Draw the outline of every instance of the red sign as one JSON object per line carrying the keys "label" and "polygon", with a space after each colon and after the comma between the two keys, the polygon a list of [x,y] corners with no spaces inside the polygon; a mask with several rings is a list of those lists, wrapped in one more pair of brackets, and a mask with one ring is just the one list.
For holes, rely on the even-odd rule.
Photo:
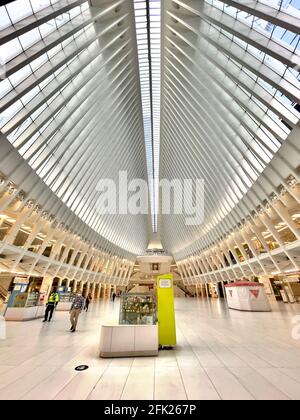
{"label": "red sign", "polygon": [[259,295],[259,292],[261,291],[257,290],[250,290],[250,293],[257,299]]}

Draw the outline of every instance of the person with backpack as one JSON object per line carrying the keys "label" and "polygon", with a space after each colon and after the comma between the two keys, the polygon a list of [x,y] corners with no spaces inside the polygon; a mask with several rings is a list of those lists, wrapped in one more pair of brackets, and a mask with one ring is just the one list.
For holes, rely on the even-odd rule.
{"label": "person with backpack", "polygon": [[43,322],[50,322],[52,319],[54,311],[59,301],[59,295],[56,290],[55,287],[52,292],[49,296],[46,306],[46,309],[44,318]]}

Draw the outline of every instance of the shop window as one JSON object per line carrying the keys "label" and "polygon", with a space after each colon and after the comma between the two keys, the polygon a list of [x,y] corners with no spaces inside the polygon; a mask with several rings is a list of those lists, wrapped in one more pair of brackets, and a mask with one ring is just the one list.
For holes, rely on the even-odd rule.
{"label": "shop window", "polygon": [[50,257],[52,249],[52,244],[51,246],[47,246],[44,251],[42,255],[46,257]]}
{"label": "shop window", "polygon": [[52,288],[54,288],[58,287],[59,280],[60,279],[56,277],[53,279]]}
{"label": "shop window", "polygon": [[23,247],[25,243],[29,236],[29,234],[24,232],[20,230],[17,234],[15,239],[13,243],[13,245],[21,247],[22,245]]}
{"label": "shop window", "polygon": [[226,256],[224,255],[226,254],[223,254],[224,262],[225,262],[225,266],[228,267],[230,266],[229,262]]}
{"label": "shop window", "polygon": [[76,267],[80,258],[81,254],[79,251],[76,256],[74,262],[74,264]]}
{"label": "shop window", "polygon": [[294,221],[298,226],[299,230],[300,228],[300,214],[299,214],[300,212],[293,214],[292,217]]}
{"label": "shop window", "polygon": [[293,232],[285,225],[280,225],[280,224],[276,226],[276,230],[277,230],[281,240],[282,240],[283,243],[291,243],[297,240],[297,239]]}
{"label": "shop window", "polygon": [[68,255],[66,259],[66,263],[69,264],[71,260],[74,250],[72,248],[70,251],[69,249]]}
{"label": "shop window", "polygon": [[232,252],[229,250],[229,253],[232,264],[235,265],[237,264],[237,262]]}
{"label": "shop window", "polygon": [[265,253],[267,252],[263,246],[263,245],[260,240],[256,237],[252,239],[254,240],[253,241],[255,249],[256,250],[258,254]]}
{"label": "shop window", "polygon": [[240,262],[246,261],[245,260],[245,259],[243,255],[238,247],[236,247],[235,250]]}
{"label": "shop window", "polygon": [[39,246],[32,246],[28,248],[28,251],[35,253],[38,253],[39,251]]}
{"label": "shop window", "polygon": [[63,279],[65,280],[62,280],[61,286],[62,286],[66,287],[68,279]]}
{"label": "shop window", "polygon": [[271,251],[280,247],[280,246],[277,242],[273,241],[267,241],[267,244],[270,251]]}
{"label": "shop window", "polygon": [[280,247],[276,239],[271,232],[268,229],[263,232],[262,233],[263,236],[268,246],[269,250],[273,250],[279,247]]}
{"label": "shop window", "polygon": [[33,242],[32,241],[32,246],[39,246],[43,244],[43,241],[41,239],[35,238]]}
{"label": "shop window", "polygon": [[253,254],[247,243],[246,243],[244,244],[243,245],[244,249],[249,259],[253,258]]}
{"label": "shop window", "polygon": [[29,280],[29,292],[39,292],[42,284],[43,278],[39,277],[38,278],[30,277]]}
{"label": "shop window", "polygon": [[0,294],[2,294],[2,296],[6,298],[7,294],[13,287],[13,281],[14,277],[10,275],[2,274],[0,276]]}
{"label": "shop window", "polygon": [[59,258],[58,258],[60,261],[66,248],[64,245],[63,245],[60,250]]}
{"label": "shop window", "polygon": [[91,270],[92,267],[94,262],[94,258],[92,258],[89,263],[87,267],[87,270]]}
{"label": "shop window", "polygon": [[88,255],[85,255],[81,263],[80,268],[83,268],[86,262],[87,256]]}
{"label": "shop window", "polygon": [[0,239],[2,242],[8,233],[12,225],[7,222],[3,222],[0,228]]}

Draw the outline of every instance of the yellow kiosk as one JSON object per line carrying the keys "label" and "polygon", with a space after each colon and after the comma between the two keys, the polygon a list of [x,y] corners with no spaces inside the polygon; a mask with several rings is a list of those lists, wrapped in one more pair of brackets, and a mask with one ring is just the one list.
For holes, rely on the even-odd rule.
{"label": "yellow kiosk", "polygon": [[168,275],[158,276],[157,279],[157,304],[158,320],[159,342],[160,347],[172,347],[176,345],[176,329],[175,320],[174,297],[173,274],[166,274]]}

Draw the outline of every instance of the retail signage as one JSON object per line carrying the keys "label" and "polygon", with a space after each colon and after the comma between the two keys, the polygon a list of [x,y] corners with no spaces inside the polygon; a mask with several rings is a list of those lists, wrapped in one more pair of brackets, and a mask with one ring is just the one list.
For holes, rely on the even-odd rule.
{"label": "retail signage", "polygon": [[46,299],[46,293],[40,293],[39,300],[39,305],[41,306],[45,303]]}
{"label": "retail signage", "polygon": [[233,290],[229,290],[229,293],[232,298],[233,295]]}
{"label": "retail signage", "polygon": [[172,280],[170,279],[160,279],[159,283],[159,287],[162,288],[171,288],[172,286]]}
{"label": "retail signage", "polygon": [[250,290],[250,294],[251,294],[257,299],[259,295],[260,290]]}
{"label": "retail signage", "polygon": [[29,277],[22,277],[18,276],[14,278],[13,283],[16,284],[29,284]]}

